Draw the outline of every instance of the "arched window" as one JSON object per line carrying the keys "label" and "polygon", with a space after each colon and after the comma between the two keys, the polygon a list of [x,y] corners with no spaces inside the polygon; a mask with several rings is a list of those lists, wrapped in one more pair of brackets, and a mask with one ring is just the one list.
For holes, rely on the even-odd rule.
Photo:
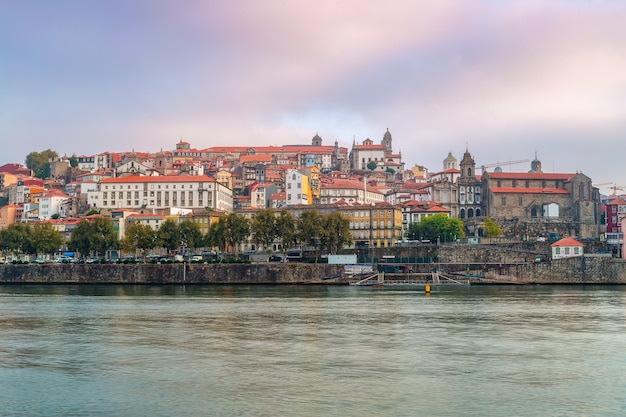
{"label": "arched window", "polygon": [[481,212],[480,208],[477,208],[476,211],[476,216],[479,217],[481,216]]}
{"label": "arched window", "polygon": [[537,216],[537,208],[535,207],[534,206],[531,210],[531,216],[532,218],[536,218]]}
{"label": "arched window", "polygon": [[580,183],[582,184],[579,184],[579,199],[584,199],[584,184]]}
{"label": "arched window", "polygon": [[465,218],[465,209],[461,209],[460,212],[460,218],[463,219]]}
{"label": "arched window", "polygon": [[471,168],[468,168],[467,170],[467,174],[468,176],[472,176],[472,172]]}
{"label": "arched window", "polygon": [[471,208],[469,208],[467,214],[468,218],[472,218],[474,214],[474,210]]}

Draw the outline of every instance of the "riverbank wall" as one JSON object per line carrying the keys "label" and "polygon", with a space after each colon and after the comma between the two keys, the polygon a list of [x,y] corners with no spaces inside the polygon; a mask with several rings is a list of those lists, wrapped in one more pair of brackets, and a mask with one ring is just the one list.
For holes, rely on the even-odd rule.
{"label": "riverbank wall", "polygon": [[51,284],[63,284],[67,283],[78,284],[319,284],[323,283],[327,284],[341,282],[344,270],[343,265],[313,264],[290,264],[270,263],[248,264],[179,264],[14,264],[0,265],[0,284],[18,283]]}
{"label": "riverbank wall", "polygon": [[[22,283],[45,284],[236,284],[347,284],[357,279],[347,275],[342,265],[292,263],[215,264],[179,264],[16,264],[0,265],[0,284]],[[435,270],[469,280],[474,284],[626,284],[626,260],[615,259],[605,255],[586,255],[582,257],[538,262],[479,262],[475,260],[468,262],[441,262],[397,266],[405,270],[391,279],[415,279],[418,275],[426,278]]]}

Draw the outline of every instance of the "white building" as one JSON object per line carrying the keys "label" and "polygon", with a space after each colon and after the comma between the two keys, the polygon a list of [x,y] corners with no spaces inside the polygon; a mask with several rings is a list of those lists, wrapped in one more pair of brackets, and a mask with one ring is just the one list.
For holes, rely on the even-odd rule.
{"label": "white building", "polygon": [[132,209],[161,210],[171,207],[178,207],[192,209],[212,208],[223,211],[231,212],[233,208],[232,190],[210,178],[206,176],[130,176],[126,177],[101,179],[96,191],[88,192],[88,202],[91,206],[108,209],[117,209],[121,208]]}
{"label": "white building", "polygon": [[69,199],[67,195],[57,190],[51,190],[41,195],[39,199],[39,220],[47,220],[51,218],[55,215],[59,215],[62,207],[65,201]]}
{"label": "white building", "polygon": [[349,179],[334,178],[322,183],[320,194],[320,204],[334,204],[338,202],[343,201],[348,204],[367,204],[371,205],[385,201],[385,195],[376,187],[369,185],[357,180]]}
{"label": "white building", "polygon": [[384,171],[385,155],[385,148],[383,144],[374,144],[372,140],[369,138],[363,141],[363,144],[359,145],[354,144],[351,153],[351,166],[353,170],[360,171],[369,171],[367,166],[369,162],[375,162],[377,166],[376,170],[380,171]]}
{"label": "white building", "polygon": [[579,242],[575,239],[571,237],[567,237],[560,240],[556,242],[551,245],[552,253],[552,259],[561,259],[566,258],[583,256],[583,244]]}
{"label": "white building", "polygon": [[287,170],[285,176],[286,205],[297,205],[301,204],[306,205],[312,204],[308,177],[302,173],[296,170]]}

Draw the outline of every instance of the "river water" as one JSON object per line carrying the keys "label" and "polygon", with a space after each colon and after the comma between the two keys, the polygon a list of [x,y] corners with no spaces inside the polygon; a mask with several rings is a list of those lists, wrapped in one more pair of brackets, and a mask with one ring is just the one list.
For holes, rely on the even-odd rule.
{"label": "river water", "polygon": [[0,416],[438,416],[626,416],[626,287],[542,286],[437,287],[429,297],[416,288],[370,288],[327,286],[24,286],[0,286]]}

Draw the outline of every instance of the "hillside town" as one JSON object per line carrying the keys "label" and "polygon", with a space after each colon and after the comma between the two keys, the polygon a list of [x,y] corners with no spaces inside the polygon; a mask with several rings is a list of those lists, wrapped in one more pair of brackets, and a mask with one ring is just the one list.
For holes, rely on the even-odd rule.
{"label": "hillside town", "polygon": [[[234,212],[250,218],[260,210],[290,211],[296,218],[305,210],[316,210],[322,213],[339,212],[348,220],[353,240],[351,247],[388,248],[408,242],[409,225],[438,214],[462,220],[463,236],[441,236],[446,241],[479,242],[484,236],[484,222],[488,217],[500,227],[500,238],[517,241],[553,241],[563,238],[604,241],[613,256],[621,256],[626,215],[626,199],[616,186],[614,196],[601,196],[599,190],[585,173],[544,173],[539,158],[479,165],[467,146],[459,161],[450,151],[442,160],[442,165],[433,171],[418,165],[407,167],[400,151],[394,151],[391,132],[387,129],[379,142],[368,138],[347,148],[338,144],[325,145],[320,135],[313,136],[310,144],[273,146],[215,146],[200,149],[181,139],[174,149],[148,153],[134,151],[53,157],[48,160],[46,175],[36,176],[32,169],[19,163],[8,163],[0,167],[0,231],[16,223],[50,223],[67,241],[75,226],[91,212],[112,220],[120,240],[129,224],[138,223],[157,229],[168,219],[194,221],[204,233],[225,214]],[[250,238],[238,248],[243,252],[279,248],[279,241],[271,248],[261,248]]]}

